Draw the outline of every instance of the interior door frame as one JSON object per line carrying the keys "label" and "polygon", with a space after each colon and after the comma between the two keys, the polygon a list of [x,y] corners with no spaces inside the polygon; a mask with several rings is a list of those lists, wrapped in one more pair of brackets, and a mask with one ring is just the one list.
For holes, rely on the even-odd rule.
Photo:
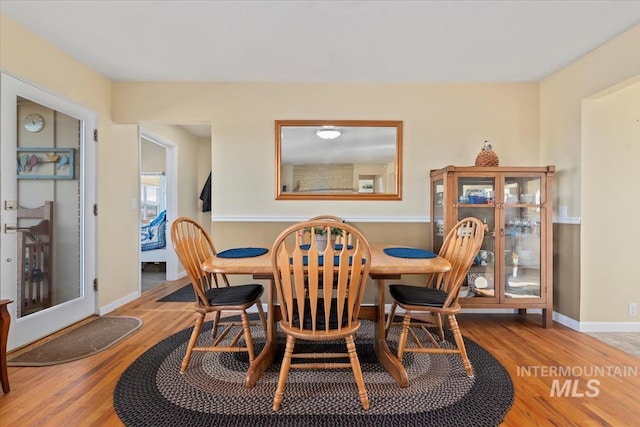
{"label": "interior door frame", "polygon": [[[167,216],[166,251],[166,280],[171,281],[177,280],[181,277],[179,273],[179,263],[171,242],[171,236],[169,231],[172,223],[178,216],[178,162],[177,145],[167,139],[155,134],[141,126],[139,129],[139,138],[138,149],[139,155],[138,178],[142,171],[140,151],[143,137],[165,148],[166,152],[165,160],[166,184],[166,212]],[[140,273],[138,286],[141,291],[142,282]],[[141,188],[141,183],[139,178],[138,187]],[[138,252],[140,257],[140,246]]]}
{"label": "interior door frame", "polygon": [[94,213],[94,206],[97,202],[97,145],[94,140],[94,132],[97,128],[97,113],[83,105],[13,75],[2,72],[0,78],[1,91],[0,102],[1,123],[0,138],[2,145],[0,152],[0,171],[16,170],[16,156],[10,155],[8,143],[15,149],[18,133],[17,98],[22,97],[54,110],[78,119],[81,125],[82,143],[80,166],[80,195],[81,199],[80,226],[80,285],[82,289],[80,296],[41,311],[17,319],[17,269],[15,263],[17,256],[17,234],[5,233],[5,225],[15,224],[17,220],[17,210],[6,208],[6,201],[17,200],[17,184],[4,179],[0,179],[0,239],[2,243],[0,250],[0,297],[14,300],[8,307],[12,320],[7,347],[10,350],[23,346],[98,313],[98,293],[94,288],[94,281],[97,277],[96,247],[97,243],[97,219]]}

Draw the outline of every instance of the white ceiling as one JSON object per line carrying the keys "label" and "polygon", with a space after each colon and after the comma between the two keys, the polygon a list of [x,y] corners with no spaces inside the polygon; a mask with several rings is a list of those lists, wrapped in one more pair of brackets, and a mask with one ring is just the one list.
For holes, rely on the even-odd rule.
{"label": "white ceiling", "polygon": [[[250,1],[68,0],[0,0],[0,11],[98,72],[115,81],[315,82],[518,82],[539,81],[640,22],[640,0],[585,0],[407,1],[331,1],[257,0]],[[196,125],[185,128],[201,138],[210,136],[210,125]]]}
{"label": "white ceiling", "polygon": [[0,11],[112,80],[127,81],[380,82],[511,82],[538,81],[640,22],[640,1],[610,0],[528,1],[524,0],[480,1],[292,1],[267,0],[241,1],[163,1],[51,0],[47,1],[1,0]]}

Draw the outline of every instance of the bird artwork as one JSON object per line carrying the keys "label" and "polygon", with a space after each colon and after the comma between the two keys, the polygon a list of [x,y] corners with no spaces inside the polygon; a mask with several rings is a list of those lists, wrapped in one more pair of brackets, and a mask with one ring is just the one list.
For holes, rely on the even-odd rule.
{"label": "bird artwork", "polygon": [[70,155],[66,154],[50,153],[46,154],[42,157],[32,153],[33,154],[22,154],[17,157],[17,172],[32,172],[34,167],[41,164],[51,163],[59,170],[63,168],[65,165],[70,166]]}
{"label": "bird artwork", "polygon": [[36,154],[33,154],[29,157],[28,162],[26,166],[27,170],[27,171],[31,171],[39,162],[39,159]]}
{"label": "bird artwork", "polygon": [[26,170],[26,166],[29,160],[29,156],[28,154],[24,154],[19,157],[19,170],[22,171]]}
{"label": "bird artwork", "polygon": [[67,155],[61,155],[57,160],[57,167],[59,171],[65,164],[68,164],[69,160],[69,156]]}

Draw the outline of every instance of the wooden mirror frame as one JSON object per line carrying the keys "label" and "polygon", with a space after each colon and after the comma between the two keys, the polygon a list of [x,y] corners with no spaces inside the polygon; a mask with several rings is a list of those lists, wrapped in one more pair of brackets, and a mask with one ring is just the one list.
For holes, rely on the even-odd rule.
{"label": "wooden mirror frame", "polygon": [[[275,172],[276,176],[275,183],[275,200],[387,200],[392,201],[402,200],[402,149],[403,121],[362,120],[275,120],[275,147],[276,153]],[[332,127],[343,129],[362,127],[368,127],[395,128],[396,139],[395,144],[395,192],[384,193],[342,192],[324,192],[320,193],[308,192],[283,192],[282,163],[282,142],[283,129],[287,127],[307,127],[311,128]]]}

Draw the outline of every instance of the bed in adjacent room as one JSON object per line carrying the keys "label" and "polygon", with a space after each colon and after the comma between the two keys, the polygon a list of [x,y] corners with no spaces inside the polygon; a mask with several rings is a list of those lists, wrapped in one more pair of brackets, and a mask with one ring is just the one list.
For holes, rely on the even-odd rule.
{"label": "bed in adjacent room", "polygon": [[147,224],[141,224],[140,234],[141,244],[141,262],[166,262],[166,230],[167,226],[166,211],[162,210],[159,215]]}

